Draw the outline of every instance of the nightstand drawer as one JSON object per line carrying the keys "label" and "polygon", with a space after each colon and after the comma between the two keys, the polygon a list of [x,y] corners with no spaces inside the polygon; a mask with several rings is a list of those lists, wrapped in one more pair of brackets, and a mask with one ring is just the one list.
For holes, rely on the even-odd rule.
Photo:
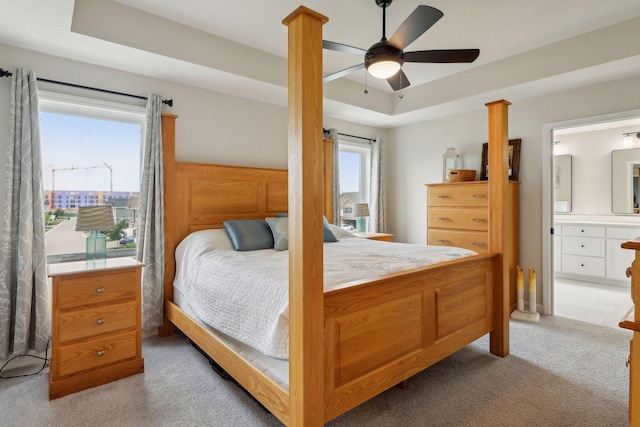
{"label": "nightstand drawer", "polygon": [[84,338],[117,331],[122,330],[135,328],[137,324],[137,305],[135,301],[125,303],[102,306],[60,314],[58,321],[59,335],[61,344],[71,341]]}
{"label": "nightstand drawer", "polygon": [[488,252],[488,235],[486,232],[472,231],[463,231],[445,230],[429,229],[428,234],[428,244],[430,245],[451,246],[464,248],[472,250],[481,254]]}
{"label": "nightstand drawer", "polygon": [[430,207],[435,206],[454,206],[477,207],[488,207],[488,187],[485,185],[464,185],[448,184],[446,185],[430,186],[428,193],[428,203]]}
{"label": "nightstand drawer", "polygon": [[95,368],[131,358],[135,358],[137,354],[136,330],[123,333],[107,337],[87,341],[76,344],[65,346],[61,346],[59,352],[58,372],[61,377],[66,376],[89,369]]}
{"label": "nightstand drawer", "polygon": [[488,210],[485,208],[451,208],[435,207],[428,210],[428,228],[435,228],[458,229],[484,231],[488,231]]}
{"label": "nightstand drawer", "polygon": [[135,299],[137,292],[135,286],[139,286],[137,279],[136,271],[117,272],[77,278],[70,277],[59,280],[56,291],[58,292],[57,307],[59,310],[63,310],[83,305],[96,304],[121,299]]}

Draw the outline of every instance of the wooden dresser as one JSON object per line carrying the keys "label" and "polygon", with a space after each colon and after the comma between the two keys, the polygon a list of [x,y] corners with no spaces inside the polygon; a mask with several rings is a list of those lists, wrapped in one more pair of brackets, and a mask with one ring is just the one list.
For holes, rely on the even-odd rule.
{"label": "wooden dresser", "polygon": [[[467,182],[427,184],[427,244],[431,245],[454,246],[470,249],[482,254],[489,251],[489,241],[488,226],[489,222],[488,201],[488,181],[469,181]],[[519,182],[510,181],[509,184],[507,228],[509,240],[506,249],[509,259],[510,283],[510,302],[513,310],[516,305],[516,268],[519,258]]]}
{"label": "wooden dresser", "polygon": [[143,264],[131,258],[115,258],[113,259],[54,264],[48,265],[48,274],[51,278],[52,290],[52,348],[50,370],[49,398],[53,399],[145,371],[141,348],[141,271]]}
{"label": "wooden dresser", "polygon": [[622,248],[635,251],[635,256],[631,266],[626,271],[627,277],[631,277],[631,294],[634,305],[630,311],[620,323],[620,327],[633,331],[632,338],[630,344],[630,351],[627,363],[630,369],[629,400],[629,422],[632,427],[640,427],[640,306],[638,305],[640,301],[640,241],[629,241],[621,245]]}

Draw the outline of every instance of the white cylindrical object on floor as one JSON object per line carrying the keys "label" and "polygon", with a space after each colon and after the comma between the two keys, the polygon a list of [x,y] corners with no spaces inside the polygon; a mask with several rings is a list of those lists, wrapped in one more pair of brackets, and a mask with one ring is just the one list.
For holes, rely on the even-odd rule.
{"label": "white cylindrical object on floor", "polygon": [[524,290],[522,289],[518,289],[517,292],[517,310],[523,312],[524,312]]}
{"label": "white cylindrical object on floor", "polygon": [[536,301],[536,275],[535,271],[529,266],[529,288],[528,286],[529,294],[529,310],[532,314],[537,312]]}
{"label": "white cylindrical object on floor", "polygon": [[524,312],[524,289],[523,272],[521,268],[517,265],[517,310],[523,312]]}
{"label": "white cylindrical object on floor", "polygon": [[529,292],[529,310],[531,313],[535,313],[537,312],[536,303],[536,294],[535,290]]}

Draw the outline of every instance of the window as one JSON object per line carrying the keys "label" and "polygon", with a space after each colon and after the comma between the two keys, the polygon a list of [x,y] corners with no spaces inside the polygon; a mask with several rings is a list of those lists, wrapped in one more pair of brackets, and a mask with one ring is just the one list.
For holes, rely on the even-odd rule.
{"label": "window", "polygon": [[353,215],[353,205],[356,203],[369,203],[369,197],[370,169],[371,149],[369,143],[352,142],[340,140],[339,145],[340,203],[341,226],[356,226],[356,219]]}
{"label": "window", "polygon": [[116,228],[107,235],[107,257],[130,256],[135,255],[135,244],[120,244],[125,237],[135,236],[136,228],[135,220],[140,188],[140,156],[144,127],[145,114],[144,107],[109,102],[40,91],[40,112],[45,210],[45,244],[48,263],[85,259],[86,249],[86,236],[84,232],[74,231],[78,206],[112,205]]}

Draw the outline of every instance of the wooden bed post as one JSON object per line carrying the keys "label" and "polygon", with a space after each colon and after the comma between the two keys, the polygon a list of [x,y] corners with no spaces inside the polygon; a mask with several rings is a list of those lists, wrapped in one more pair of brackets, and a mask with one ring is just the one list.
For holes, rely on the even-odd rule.
{"label": "wooden bed post", "polygon": [[322,217],[324,201],[322,111],[322,25],[327,22],[328,18],[302,6],[282,21],[288,28],[289,158],[288,168],[289,222],[289,390],[290,413],[289,426],[322,426],[324,421],[324,373],[323,366],[324,344],[323,247],[323,221]]}
{"label": "wooden bed post", "polygon": [[[175,206],[176,201],[175,150],[175,123],[177,115],[162,113],[163,165],[164,201],[166,206]],[[173,301],[173,282],[176,267],[175,262],[175,248],[177,244],[174,240],[174,227],[177,219],[173,217],[174,209],[164,209],[164,224],[165,242],[164,267],[163,300]],[[167,318],[165,313],[162,325],[158,329],[158,336],[163,337],[173,334],[173,325]]]}
{"label": "wooden bed post", "polygon": [[501,100],[485,104],[488,108],[488,137],[489,189],[489,250],[499,254],[496,260],[498,264],[494,270],[496,276],[494,280],[495,285],[493,306],[494,314],[494,322],[492,331],[490,335],[490,353],[503,357],[509,355],[509,316],[510,312],[509,289],[509,262],[508,255],[505,251],[508,238],[506,224],[507,217],[508,177],[508,107],[511,103],[505,100]]}

